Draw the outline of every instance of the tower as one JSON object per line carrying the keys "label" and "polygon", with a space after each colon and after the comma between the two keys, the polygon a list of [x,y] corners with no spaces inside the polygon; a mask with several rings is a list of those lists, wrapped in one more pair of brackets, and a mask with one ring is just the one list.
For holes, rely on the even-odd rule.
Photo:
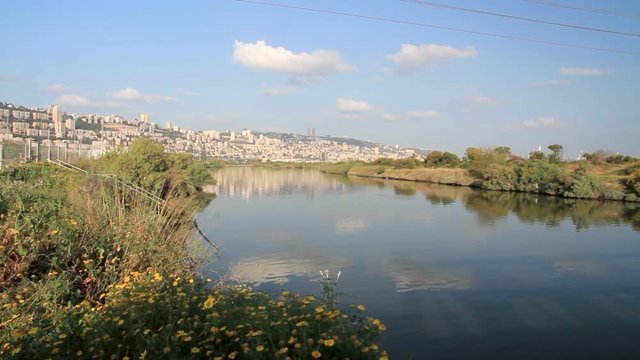
{"label": "tower", "polygon": [[64,138],[66,130],[62,112],[60,108],[56,105],[51,106],[51,118],[53,123],[55,135],[58,138]]}

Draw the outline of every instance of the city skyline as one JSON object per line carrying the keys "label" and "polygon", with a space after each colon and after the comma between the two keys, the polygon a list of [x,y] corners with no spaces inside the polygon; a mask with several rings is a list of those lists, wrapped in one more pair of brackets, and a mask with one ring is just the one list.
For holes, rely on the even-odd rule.
{"label": "city skyline", "polygon": [[[157,124],[171,123],[192,130],[239,128],[304,134],[310,128],[318,129],[318,135],[347,136],[381,143],[463,153],[466,147],[506,145],[525,154],[543,144],[562,143],[568,155],[602,148],[640,156],[638,112],[640,73],[639,57],[640,3],[581,1],[582,8],[608,8],[611,13],[581,11],[526,2],[496,2],[447,1],[449,6],[620,32],[616,34],[530,22],[426,5],[435,4],[415,1],[376,2],[354,1],[279,1],[256,3],[226,0],[213,3],[161,4],[150,2],[94,4],[17,2],[6,4],[6,26],[13,30],[5,41],[13,54],[0,59],[0,97],[13,103],[34,106],[60,105],[65,111],[79,113],[122,114],[132,119],[146,113]],[[566,44],[561,46],[425,27],[430,25]],[[145,14],[146,22],[139,22],[139,14]],[[626,51],[618,53],[602,49]]]}

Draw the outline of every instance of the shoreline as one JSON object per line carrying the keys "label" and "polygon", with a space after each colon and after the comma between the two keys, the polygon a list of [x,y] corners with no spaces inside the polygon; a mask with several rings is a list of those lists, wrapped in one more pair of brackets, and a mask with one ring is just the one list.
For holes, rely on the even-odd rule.
{"label": "shoreline", "polygon": [[607,199],[602,197],[594,198],[582,198],[565,196],[561,194],[551,194],[540,192],[513,190],[487,189],[482,187],[482,180],[472,177],[467,170],[458,168],[427,168],[405,169],[383,169],[379,166],[364,165],[353,167],[346,172],[332,171],[328,169],[320,169],[321,172],[330,174],[387,180],[391,180],[426,183],[453,186],[460,186],[489,191],[494,191],[510,193],[518,193],[533,194],[568,199],[590,200],[597,201],[612,201],[635,204],[640,203],[640,198],[634,201],[623,199]]}

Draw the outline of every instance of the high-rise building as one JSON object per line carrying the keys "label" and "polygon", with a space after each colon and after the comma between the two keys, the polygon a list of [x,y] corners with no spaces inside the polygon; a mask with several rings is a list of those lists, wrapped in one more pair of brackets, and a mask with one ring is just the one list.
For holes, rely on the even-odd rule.
{"label": "high-rise building", "polygon": [[56,105],[51,106],[51,118],[53,123],[55,135],[58,138],[64,138],[66,132],[65,123],[61,109]]}
{"label": "high-rise building", "polygon": [[149,115],[145,113],[141,113],[140,116],[140,122],[144,123],[148,123],[149,121]]}
{"label": "high-rise building", "polygon": [[67,130],[75,130],[76,128],[76,120],[72,118],[67,118],[65,122],[65,126]]}

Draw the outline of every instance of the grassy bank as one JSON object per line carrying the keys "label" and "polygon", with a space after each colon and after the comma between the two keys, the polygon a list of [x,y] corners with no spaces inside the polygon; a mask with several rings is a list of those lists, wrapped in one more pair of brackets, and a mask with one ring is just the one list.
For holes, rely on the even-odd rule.
{"label": "grassy bank", "polygon": [[524,192],[551,195],[569,198],[618,200],[632,202],[637,202],[640,198],[640,160],[617,155],[592,157],[579,161],[567,162],[561,161],[555,153],[548,156],[535,152],[528,160],[510,155],[510,149],[503,147],[491,149],[480,149],[470,148],[463,159],[459,159],[454,154],[435,152],[431,154],[423,161],[412,158],[396,160],[388,159],[379,159],[371,163],[351,162],[332,164],[325,164],[320,168],[323,172],[366,177],[424,182],[452,185],[471,186],[491,190]]}
{"label": "grassy bank", "polygon": [[211,181],[206,165],[165,153],[157,146],[148,143],[135,145],[129,153],[113,154],[97,162],[81,164],[95,173],[110,171],[136,185],[147,186],[166,201],[160,213],[152,201],[108,177],[87,175],[45,164],[29,164],[0,170],[0,359],[55,358],[117,359],[304,358],[346,356],[353,358],[386,357],[376,343],[378,334],[386,329],[379,320],[365,316],[363,307],[345,313],[334,307],[334,302],[311,296],[257,292],[248,287],[219,280],[202,279],[198,274],[199,266],[209,260],[213,249],[195,237],[192,227],[193,212],[204,204],[197,189]]}

